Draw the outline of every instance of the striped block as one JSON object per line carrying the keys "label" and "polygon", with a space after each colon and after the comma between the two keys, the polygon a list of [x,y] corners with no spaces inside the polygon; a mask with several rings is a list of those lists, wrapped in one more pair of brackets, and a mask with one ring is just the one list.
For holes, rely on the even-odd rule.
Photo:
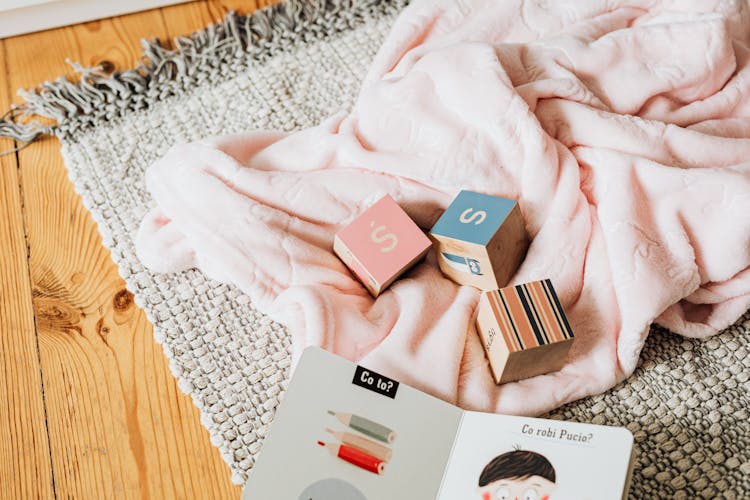
{"label": "striped block", "polygon": [[564,364],[574,336],[564,312],[550,280],[547,279],[485,292],[481,295],[477,319],[477,328],[487,355],[494,378],[497,383],[509,382],[559,370]]}

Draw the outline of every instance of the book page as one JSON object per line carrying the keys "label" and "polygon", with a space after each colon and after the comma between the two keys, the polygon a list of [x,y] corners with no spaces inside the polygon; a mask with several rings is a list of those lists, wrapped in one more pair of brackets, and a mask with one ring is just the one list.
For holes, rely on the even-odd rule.
{"label": "book page", "polygon": [[390,499],[435,500],[463,413],[460,409],[317,348],[308,348],[304,353],[278,411],[272,428],[243,492],[243,499],[326,500],[373,500]]}
{"label": "book page", "polygon": [[466,412],[461,424],[439,496],[439,500],[588,500],[621,499],[631,472],[632,434],[624,428],[472,412]]}

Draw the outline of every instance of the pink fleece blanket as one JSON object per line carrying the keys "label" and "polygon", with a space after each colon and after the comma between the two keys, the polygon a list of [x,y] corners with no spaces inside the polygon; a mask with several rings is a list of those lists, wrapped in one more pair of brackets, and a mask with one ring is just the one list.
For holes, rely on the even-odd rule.
{"label": "pink fleece blanket", "polygon": [[[197,267],[216,280],[237,284],[259,308],[290,328],[296,357],[306,345],[318,345],[468,409],[534,415],[570,401],[606,390],[632,373],[652,321],[688,337],[708,337],[734,322],[750,306],[750,15],[747,2],[626,0],[551,2],[539,1],[417,0],[401,14],[373,64],[353,110],[332,117],[316,127],[291,134],[256,131],[176,146],[148,170],[146,180],[156,205],[144,220],[135,241],[142,263],[161,273]],[[495,385],[473,324],[479,291],[457,285],[442,276],[432,254],[374,301],[332,252],[333,234],[387,192],[424,228],[428,230],[461,188],[518,199],[532,244],[512,284],[551,277],[578,338],[562,371],[500,386]]]}

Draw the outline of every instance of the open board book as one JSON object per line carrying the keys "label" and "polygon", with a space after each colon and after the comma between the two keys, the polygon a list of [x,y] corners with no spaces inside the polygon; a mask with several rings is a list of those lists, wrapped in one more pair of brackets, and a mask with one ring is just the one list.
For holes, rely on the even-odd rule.
{"label": "open board book", "polygon": [[272,428],[243,492],[243,500],[373,500],[396,499],[423,500],[510,500],[617,499],[626,498],[633,461],[633,436],[623,428],[466,411],[320,349],[308,348],[303,354],[276,416]]}

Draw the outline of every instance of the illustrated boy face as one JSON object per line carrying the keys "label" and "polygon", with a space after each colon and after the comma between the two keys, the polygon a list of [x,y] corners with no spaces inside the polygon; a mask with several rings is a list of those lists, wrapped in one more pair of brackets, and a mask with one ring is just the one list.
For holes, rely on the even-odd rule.
{"label": "illustrated boy face", "polygon": [[531,451],[515,450],[498,456],[489,462],[481,472],[478,482],[479,492],[482,500],[549,500],[551,495],[556,489],[556,475],[553,466],[543,455]]}
{"label": "illustrated boy face", "polygon": [[514,478],[502,479],[491,483],[479,489],[482,500],[549,500],[551,494],[555,491],[556,487],[554,483],[543,477],[537,476],[532,476],[525,478]]}

